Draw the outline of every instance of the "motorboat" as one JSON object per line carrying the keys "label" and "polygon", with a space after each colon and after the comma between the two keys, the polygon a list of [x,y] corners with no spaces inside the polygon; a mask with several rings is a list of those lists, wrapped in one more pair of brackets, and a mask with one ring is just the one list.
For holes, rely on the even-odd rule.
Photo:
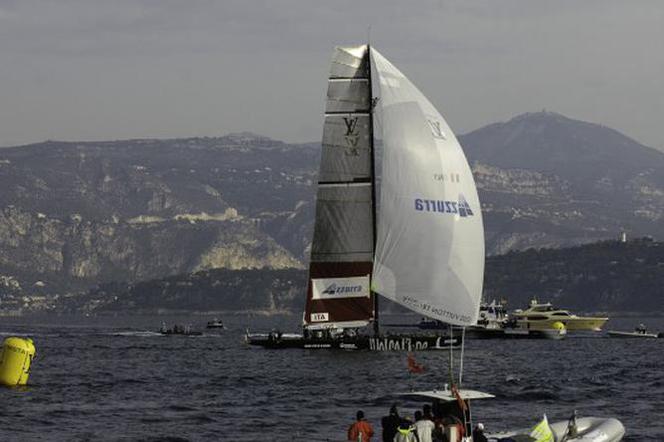
{"label": "motorboat", "polygon": [[[477,324],[468,327],[467,331],[499,330],[503,329],[509,318],[505,301],[497,302],[493,299],[491,303],[481,302],[479,309],[479,315]],[[446,329],[450,326],[442,321],[424,317],[420,321],[416,326],[421,329]]]}
{"label": "motorboat", "polygon": [[[563,339],[567,334],[567,330],[564,324],[559,321],[552,322],[549,328],[539,327],[531,327],[527,321],[520,321],[510,318],[504,301],[498,303],[494,300],[490,303],[481,302],[477,324],[465,327],[464,337],[471,339],[552,339],[556,340]],[[441,321],[423,317],[416,327],[423,329],[447,329],[449,325]]]}
{"label": "motorboat", "polygon": [[503,330],[502,328],[504,338],[515,338],[548,339],[559,340],[565,338],[567,335],[567,328],[562,322],[558,321],[553,322],[549,328],[531,327],[529,322],[519,321],[512,319],[505,323]]}
{"label": "motorboat", "polygon": [[540,303],[534,298],[530,303],[528,308],[524,310],[518,309],[513,312],[512,316],[517,322],[527,324],[528,329],[551,329],[554,322],[559,322],[563,323],[568,331],[600,331],[605,322],[608,321],[609,317],[584,317],[573,314],[568,311],[554,307],[551,303]]}
{"label": "motorboat", "polygon": [[486,302],[480,303],[479,317],[477,322],[477,326],[487,329],[501,329],[509,319],[509,315],[506,306],[506,301],[504,300],[499,303],[492,299],[492,302],[487,304]]}
{"label": "motorboat", "polygon": [[224,329],[225,327],[222,320],[218,319],[219,318],[215,318],[212,320],[207,322],[206,328],[213,329]]}
{"label": "motorboat", "polygon": [[607,332],[608,336],[614,338],[660,338],[664,337],[664,333],[660,332],[661,333],[643,333],[639,332],[619,331],[614,331],[612,330]]}
{"label": "motorboat", "polygon": [[[494,432],[487,432],[486,436],[489,441],[514,441],[549,440],[573,442],[620,442],[625,434],[625,429],[622,423],[614,418],[588,417],[578,417],[576,411],[572,411],[570,419],[549,423],[546,417],[532,428]],[[490,400],[496,396],[476,390],[451,388],[446,384],[442,390],[419,391],[396,394],[403,400],[418,402],[430,402],[434,416],[444,421],[455,422],[459,424],[445,426],[445,433],[448,441],[461,441],[461,433],[467,436],[472,435],[475,428],[474,421],[475,417],[471,411],[471,404],[478,400]],[[552,439],[546,439],[542,436],[550,434]],[[535,440],[535,431],[541,438]]]}
{"label": "motorboat", "polygon": [[649,333],[646,326],[642,324],[638,325],[640,326],[635,327],[634,331],[616,331],[612,330],[607,332],[608,336],[616,338],[660,338],[664,337],[664,332],[656,333]]}

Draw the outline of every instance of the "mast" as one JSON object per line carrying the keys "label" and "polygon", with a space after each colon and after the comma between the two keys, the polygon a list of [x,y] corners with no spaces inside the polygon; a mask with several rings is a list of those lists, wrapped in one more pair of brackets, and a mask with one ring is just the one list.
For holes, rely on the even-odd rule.
{"label": "mast", "polygon": [[[373,126],[373,115],[375,107],[375,103],[373,95],[371,69],[371,47],[369,42],[367,45],[367,71],[370,104],[369,111],[369,131],[370,153],[371,193],[372,221],[373,229],[372,227],[373,236],[372,240],[373,248],[373,254],[375,255],[377,237],[376,232],[377,225],[376,220],[376,192],[375,155],[375,148]],[[372,291],[373,297],[374,320],[373,327],[374,335],[379,336],[379,309],[378,294]]]}

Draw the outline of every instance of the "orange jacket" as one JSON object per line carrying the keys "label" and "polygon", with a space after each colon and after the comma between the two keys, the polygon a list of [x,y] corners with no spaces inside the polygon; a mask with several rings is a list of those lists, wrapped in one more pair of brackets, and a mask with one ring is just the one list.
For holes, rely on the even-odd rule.
{"label": "orange jacket", "polygon": [[374,433],[373,429],[370,423],[364,420],[356,422],[349,427],[348,432],[348,440],[355,442],[359,441],[364,442],[369,442]]}

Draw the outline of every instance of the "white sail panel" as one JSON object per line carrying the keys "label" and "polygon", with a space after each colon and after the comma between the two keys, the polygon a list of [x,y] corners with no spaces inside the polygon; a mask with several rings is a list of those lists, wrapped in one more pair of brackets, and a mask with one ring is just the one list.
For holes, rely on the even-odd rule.
{"label": "white sail panel", "polygon": [[368,57],[366,57],[366,45],[354,47],[336,47],[332,58],[329,79],[344,78],[354,78],[358,77],[367,78],[367,69]]}
{"label": "white sail panel", "polygon": [[326,113],[340,113],[367,112],[369,108],[370,96],[368,79],[337,79],[339,80],[330,79],[328,82],[328,89],[326,107]]}
{"label": "white sail panel", "polygon": [[397,69],[379,53],[372,48],[371,53],[374,94],[379,98],[375,115],[376,129],[382,137],[381,177],[377,221],[377,237],[372,286],[374,291],[420,314],[452,324],[461,326],[475,324],[477,320],[482,289],[484,264],[484,239],[480,205],[471,170],[456,138],[441,115],[413,84]]}

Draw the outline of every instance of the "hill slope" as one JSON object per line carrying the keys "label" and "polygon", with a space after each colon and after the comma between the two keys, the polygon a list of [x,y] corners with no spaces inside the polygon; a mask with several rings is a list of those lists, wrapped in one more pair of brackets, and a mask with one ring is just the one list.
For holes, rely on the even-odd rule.
{"label": "hill slope", "polygon": [[[246,133],[222,137],[163,140],[134,140],[78,143],[50,142],[0,149],[0,276],[11,278],[28,294],[79,292],[99,283],[114,281],[139,281],[212,268],[299,268],[306,265],[313,229],[315,187],[320,144],[292,145]],[[485,217],[487,252],[493,255],[530,247],[561,247],[616,237],[622,229],[632,236],[664,237],[664,155],[607,128],[546,112],[520,115],[507,122],[493,124],[460,137],[474,170]]]}
{"label": "hill slope", "polygon": [[[560,306],[580,311],[664,312],[664,243],[645,239],[625,242],[607,241],[569,248],[528,250],[487,258],[483,297],[488,300],[506,298],[511,309],[525,306],[535,296],[541,301],[551,301]],[[33,311],[43,310],[100,313],[109,312],[140,313],[155,313],[169,311],[284,313],[300,314],[303,308],[307,271],[294,269],[273,270],[269,269],[237,270],[213,269],[190,274],[180,275],[138,283],[115,283],[103,284],[83,296],[52,299],[48,303],[34,306]],[[11,301],[22,302],[22,293],[16,292],[3,304],[3,308],[19,307]],[[382,310],[404,311],[390,302],[382,301]],[[7,290],[11,289],[11,281],[4,281]]]}

